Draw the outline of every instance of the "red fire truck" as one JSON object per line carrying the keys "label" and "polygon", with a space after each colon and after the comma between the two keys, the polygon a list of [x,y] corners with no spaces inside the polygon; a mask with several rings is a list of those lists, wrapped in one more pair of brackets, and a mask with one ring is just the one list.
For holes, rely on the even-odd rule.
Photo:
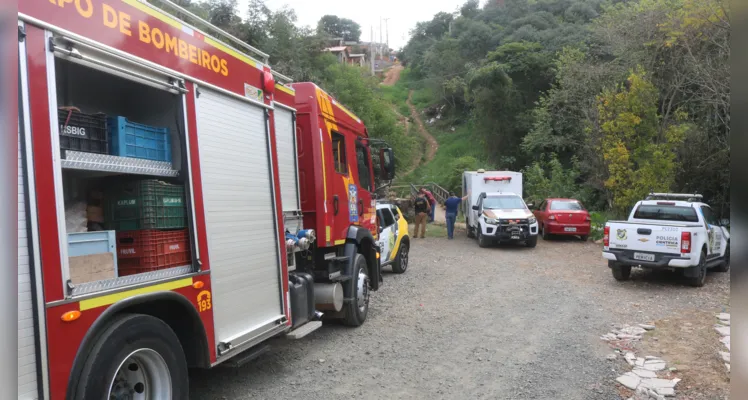
{"label": "red fire truck", "polygon": [[322,318],[337,319],[353,327],[365,322],[371,293],[381,285],[374,198],[375,170],[381,179],[391,180],[394,174],[393,150],[382,146],[375,167],[365,123],[313,83],[293,83],[267,66],[267,56],[167,0],[157,6],[138,0],[26,0],[19,3],[19,241],[18,394],[20,399],[188,399],[187,367],[207,368],[248,358],[269,339],[281,336],[296,340],[320,327]]}

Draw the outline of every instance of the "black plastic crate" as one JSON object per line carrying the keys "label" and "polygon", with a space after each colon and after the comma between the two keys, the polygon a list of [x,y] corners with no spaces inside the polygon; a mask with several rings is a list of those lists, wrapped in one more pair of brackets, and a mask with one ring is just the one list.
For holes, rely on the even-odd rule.
{"label": "black plastic crate", "polygon": [[60,108],[58,111],[59,133],[60,146],[62,158],[65,158],[65,150],[69,150],[92,153],[105,154],[109,154],[109,143],[107,127],[107,115],[102,113],[92,114],[87,114],[76,110]]}

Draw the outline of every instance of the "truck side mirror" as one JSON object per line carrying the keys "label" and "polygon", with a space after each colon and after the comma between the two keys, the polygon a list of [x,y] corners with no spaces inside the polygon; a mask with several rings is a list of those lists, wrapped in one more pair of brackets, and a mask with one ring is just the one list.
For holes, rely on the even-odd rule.
{"label": "truck side mirror", "polygon": [[535,209],[535,204],[533,203],[529,203],[528,202],[527,207],[531,210]]}
{"label": "truck side mirror", "polygon": [[478,205],[473,205],[472,208],[472,210],[479,211],[480,209]]}
{"label": "truck side mirror", "polygon": [[390,181],[394,179],[395,175],[395,164],[394,153],[392,148],[382,148],[379,153],[380,165],[380,169],[381,179],[385,181]]}

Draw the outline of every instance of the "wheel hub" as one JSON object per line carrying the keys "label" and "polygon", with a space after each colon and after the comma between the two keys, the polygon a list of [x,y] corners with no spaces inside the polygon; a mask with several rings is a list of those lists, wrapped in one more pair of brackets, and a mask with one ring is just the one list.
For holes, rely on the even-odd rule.
{"label": "wheel hub", "polygon": [[358,274],[357,283],[357,304],[360,312],[364,312],[368,304],[369,298],[369,278],[367,274],[364,269],[360,269]]}
{"label": "wheel hub", "polygon": [[127,356],[120,364],[110,386],[108,400],[154,400],[171,398],[171,379],[169,370],[166,363],[159,353],[150,349],[139,349]]}

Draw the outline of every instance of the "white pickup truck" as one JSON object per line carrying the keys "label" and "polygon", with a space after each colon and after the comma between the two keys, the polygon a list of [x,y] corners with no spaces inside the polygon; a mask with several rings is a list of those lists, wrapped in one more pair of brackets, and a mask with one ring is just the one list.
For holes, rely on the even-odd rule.
{"label": "white pickup truck", "polygon": [[701,195],[653,193],[644,200],[637,203],[632,210],[627,221],[609,221],[604,228],[604,249],[602,255],[606,259],[615,279],[621,281],[629,279],[632,267],[659,269],[681,270],[693,286],[704,286],[707,269],[712,268],[721,272],[728,272],[730,264],[730,245],[729,220],[718,221],[710,207],[701,201]]}

